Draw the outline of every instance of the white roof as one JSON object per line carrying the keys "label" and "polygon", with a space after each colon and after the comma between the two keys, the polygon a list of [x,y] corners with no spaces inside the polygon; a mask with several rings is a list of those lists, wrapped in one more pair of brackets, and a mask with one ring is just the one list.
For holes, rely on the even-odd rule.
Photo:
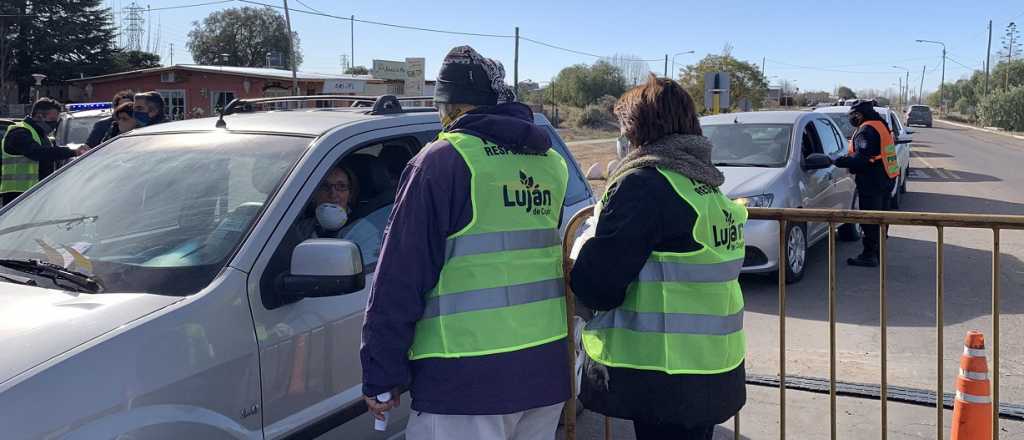
{"label": "white roof", "polygon": [[[185,64],[175,64],[175,65],[103,75],[92,77],[71,79],[70,82],[109,78],[137,74],[145,74],[177,70],[230,74],[234,75],[289,80],[293,77],[290,70],[268,68],[250,67],[220,66]],[[332,79],[373,80],[373,76],[367,75],[330,74],[296,71],[296,78],[300,80],[323,80]]]}
{"label": "white roof", "polygon": [[730,124],[734,123],[745,124],[793,124],[802,117],[809,114],[809,112],[803,111],[761,111],[757,112],[726,113],[715,115],[701,117],[699,122],[703,125]]}
{"label": "white roof", "polygon": [[[819,113],[841,113],[845,114],[849,112],[850,106],[831,106],[829,107],[819,107],[814,109],[813,111]],[[891,110],[887,107],[883,107],[877,106],[873,108],[880,114],[883,115],[887,115]]]}

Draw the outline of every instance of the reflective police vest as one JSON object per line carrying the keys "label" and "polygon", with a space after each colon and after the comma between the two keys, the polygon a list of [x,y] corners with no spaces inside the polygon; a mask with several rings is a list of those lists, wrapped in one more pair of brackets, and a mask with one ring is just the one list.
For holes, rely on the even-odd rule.
{"label": "reflective police vest", "polygon": [[39,182],[39,166],[38,162],[21,155],[8,154],[5,145],[7,136],[12,130],[20,128],[27,130],[37,144],[43,145],[41,137],[31,125],[24,121],[18,121],[8,127],[0,144],[2,165],[0,165],[0,193],[9,193],[13,192],[20,193],[26,191]]}
{"label": "reflective police vest", "polygon": [[703,247],[693,252],[652,252],[636,279],[628,286],[624,302],[615,309],[599,314],[587,324],[583,336],[584,349],[594,361],[608,366],[660,371],[670,374],[716,374],[733,370],[744,361],[746,348],[743,326],[744,301],[738,279],[745,255],[743,231],[747,216],[746,209],[723,195],[717,187],[698,182],[675,172],[659,169],[679,195],[698,214],[692,237]]}
{"label": "reflective police vest", "polygon": [[559,232],[559,219],[567,187],[568,171],[566,163],[558,153],[550,149],[544,153],[527,153],[509,150],[467,134],[457,133],[441,133],[438,138],[450,142],[469,168],[472,218],[467,226],[447,238],[444,263],[436,286],[425,297],[425,312],[416,325],[414,340],[409,355],[410,359],[467,357],[515,351],[562,339],[567,335],[561,243]]}
{"label": "reflective police vest", "polygon": [[856,155],[856,149],[854,145],[854,139],[861,129],[866,126],[871,126],[879,134],[881,142],[880,154],[868,160],[872,163],[882,160],[887,175],[891,178],[895,178],[899,176],[901,171],[898,162],[896,147],[891,134],[885,124],[879,121],[872,120],[870,121],[865,121],[857,129],[851,137],[848,144],[848,152],[850,156]]}

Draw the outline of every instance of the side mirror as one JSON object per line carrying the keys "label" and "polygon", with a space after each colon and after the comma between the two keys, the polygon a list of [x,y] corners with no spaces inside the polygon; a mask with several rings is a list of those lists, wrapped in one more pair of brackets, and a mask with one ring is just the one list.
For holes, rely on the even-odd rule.
{"label": "side mirror", "polygon": [[906,135],[898,137],[895,143],[898,144],[910,144],[912,141],[912,137],[908,135]]}
{"label": "side mirror", "polygon": [[908,134],[913,134],[914,132],[913,130],[909,128],[905,128],[905,133]]}
{"label": "side mirror", "polygon": [[803,170],[815,170],[827,168],[833,165],[832,159],[827,155],[820,153],[812,153],[804,158],[803,165]]}
{"label": "side mirror", "polygon": [[365,278],[360,250],[356,244],[350,241],[337,239],[309,239],[299,244],[293,251],[291,261],[291,268],[288,274],[281,275],[278,280],[278,290],[288,297],[298,298],[311,297],[323,297],[343,295],[361,291],[365,286]]}

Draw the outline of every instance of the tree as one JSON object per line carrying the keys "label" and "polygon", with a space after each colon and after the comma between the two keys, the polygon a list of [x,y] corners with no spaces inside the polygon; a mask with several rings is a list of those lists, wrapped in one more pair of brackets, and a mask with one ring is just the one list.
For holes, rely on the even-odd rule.
{"label": "tree", "polygon": [[1021,35],[1015,22],[1010,22],[1007,26],[1004,36],[1002,38],[1002,47],[997,56],[1002,60],[1000,61],[1012,62],[1015,57],[1020,57],[1023,43],[1021,40]]}
{"label": "tree", "polygon": [[644,61],[638,56],[630,54],[616,54],[610,57],[604,58],[605,61],[619,69],[625,79],[627,86],[634,86],[647,81],[647,75],[651,72],[651,68],[648,62]]}
{"label": "tree", "polygon": [[626,82],[620,70],[606,61],[599,61],[591,66],[580,64],[564,68],[559,73],[545,90],[550,101],[581,107],[594,103],[603,96],[608,95],[619,97],[626,89]]}
{"label": "tree", "polygon": [[1008,62],[1001,62],[994,67],[991,77],[995,84],[995,88],[1001,88],[1005,90],[1017,86],[1024,85],[1024,57]]}
{"label": "tree", "polygon": [[840,99],[857,99],[857,94],[853,92],[851,88],[844,86],[840,86],[837,90],[837,94]]}
{"label": "tree", "polygon": [[[277,52],[288,54],[289,50],[287,26],[283,15],[271,8],[240,7],[213,12],[200,23],[193,21],[193,28],[188,35],[187,47],[196,63],[210,65],[227,65],[247,67],[264,67],[267,63],[268,53]],[[301,65],[302,59],[298,35],[294,31],[291,35],[294,45],[296,66]],[[285,67],[291,69],[291,58],[286,56]]]}
{"label": "tree", "polygon": [[114,52],[112,62],[115,72],[120,72],[151,68],[160,67],[160,56],[156,54],[140,51],[131,51],[124,50]]}
{"label": "tree", "polygon": [[1012,131],[1024,131],[1024,86],[1017,86],[1005,91],[997,89],[983,99],[979,105],[978,114],[983,125],[1000,127]]}
{"label": "tree", "polygon": [[345,74],[356,75],[369,75],[370,73],[369,69],[364,66],[355,66],[347,68],[344,72]]}
{"label": "tree", "polygon": [[731,56],[731,46],[726,46],[722,53],[717,55],[711,54],[695,64],[684,67],[681,76],[680,81],[694,100],[700,110],[704,108],[704,77],[706,73],[723,71],[730,73],[730,102],[732,107],[736,108],[744,98],[748,99],[755,109],[760,108],[767,93],[767,83],[763,74],[756,64],[739,60]]}
{"label": "tree", "polygon": [[103,0],[32,0],[0,1],[0,14],[23,15],[31,14],[32,17],[5,19],[7,39],[5,46],[8,52],[4,65],[8,69],[7,78],[17,83],[19,102],[29,101],[29,92],[34,81],[31,75],[38,72],[48,76],[44,83],[58,83],[66,79],[110,73],[114,34],[110,9],[103,6]]}

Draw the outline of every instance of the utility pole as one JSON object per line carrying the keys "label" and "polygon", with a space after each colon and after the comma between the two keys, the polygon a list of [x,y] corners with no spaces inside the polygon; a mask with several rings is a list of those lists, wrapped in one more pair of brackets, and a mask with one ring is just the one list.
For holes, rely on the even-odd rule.
{"label": "utility pole", "polygon": [[518,101],[519,92],[518,87],[519,82],[518,79],[519,53],[520,40],[519,35],[519,28],[517,25],[515,28],[515,40],[514,63],[514,68],[513,77],[514,85],[513,89],[515,92]]}
{"label": "utility pole", "polygon": [[289,51],[290,63],[292,72],[293,92],[294,95],[299,95],[299,89],[298,85],[295,61],[294,38],[293,40],[292,29],[290,23],[290,15],[287,0],[283,0],[285,13],[286,23],[288,35],[287,34]]}
{"label": "utility pole", "polygon": [[666,53],[664,60],[664,74],[663,76],[667,78],[669,76],[667,75],[668,69],[668,59],[669,55],[667,54]]}
{"label": "utility pole", "polygon": [[170,42],[169,47],[169,58],[168,65],[174,66],[173,60],[174,52],[174,44]]}
{"label": "utility pole", "polygon": [[766,57],[763,57],[762,60],[762,66],[761,72],[763,77],[764,76],[766,75],[765,70],[765,63]]}
{"label": "utility pole", "polygon": [[988,42],[985,63],[985,94],[987,95],[989,91],[990,66],[991,54],[992,27],[992,20],[989,20],[988,29]]}
{"label": "utility pole", "polygon": [[898,108],[902,109],[903,103],[902,94],[903,96],[903,88],[902,77],[899,77],[898,80],[899,98],[897,98],[897,108]]}
{"label": "utility pole", "polygon": [[354,27],[355,19],[354,15],[351,15],[350,20],[350,58],[352,66],[356,66],[356,61],[354,55]]}
{"label": "utility pole", "polygon": [[925,70],[926,66],[922,66],[922,72],[920,81],[919,92],[917,102],[919,105],[922,104],[923,94],[923,85],[925,73]]}
{"label": "utility pole", "polygon": [[146,52],[152,53],[151,42],[152,44],[151,23],[152,23],[151,16],[151,9],[150,5],[146,5],[147,13],[147,17],[146,21],[147,27],[146,34],[147,38],[146,47]]}
{"label": "utility pole", "polygon": [[946,51],[944,44],[943,43],[942,58],[942,71],[940,79],[940,97],[939,108],[941,113],[945,114],[944,99],[944,75],[945,71]]}

